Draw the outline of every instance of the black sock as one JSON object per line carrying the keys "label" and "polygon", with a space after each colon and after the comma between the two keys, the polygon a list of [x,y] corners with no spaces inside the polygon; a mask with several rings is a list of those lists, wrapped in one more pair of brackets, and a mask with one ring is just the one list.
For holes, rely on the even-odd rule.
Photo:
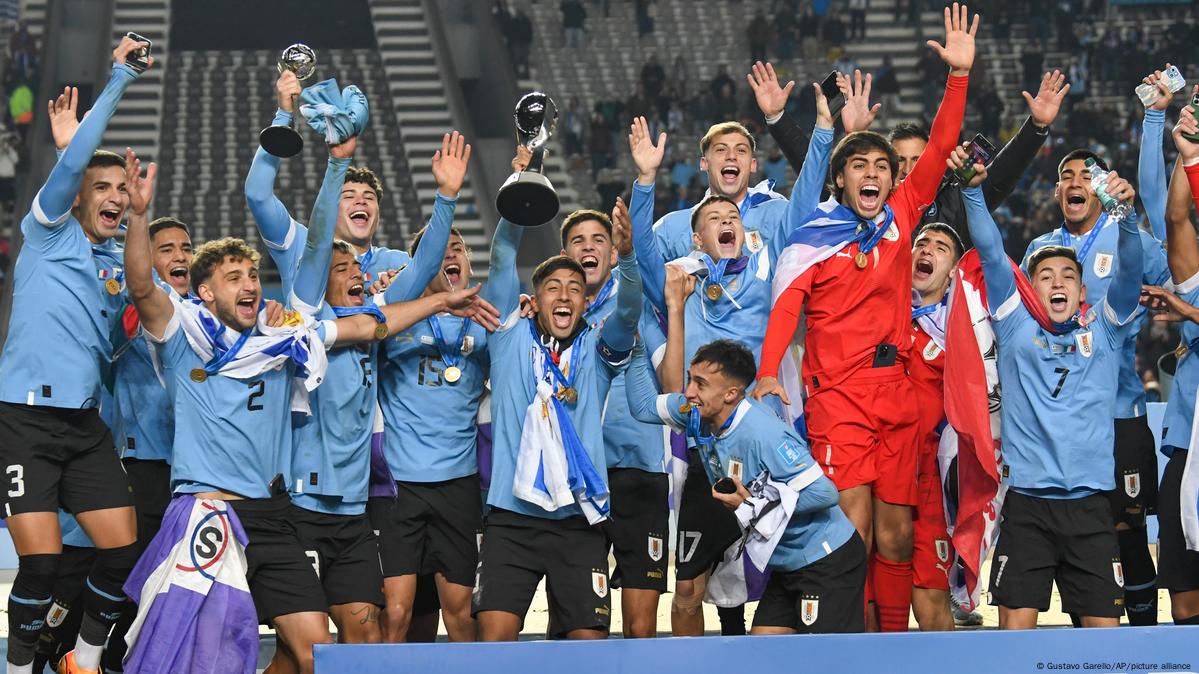
{"label": "black sock", "polygon": [[139,556],[139,548],[135,543],[119,548],[97,550],[96,563],[86,581],[83,596],[84,614],[79,634],[85,643],[103,646],[113,625],[120,617],[127,603],[122,587]]}
{"label": "black sock", "polygon": [[721,626],[721,634],[726,636],[745,635],[746,631],[744,621],[744,605],[730,608],[717,607],[718,614]]}
{"label": "black sock", "polygon": [[8,616],[9,631],[7,661],[14,665],[23,666],[33,662],[36,644],[50,606],[52,589],[59,563],[60,554],[43,554],[39,555],[27,555],[20,557],[18,572],[13,584],[8,603]]}
{"label": "black sock", "polygon": [[1147,532],[1144,527],[1117,531],[1124,581],[1126,613],[1130,624],[1136,626],[1151,626],[1157,624],[1158,595],[1156,585],[1156,574],[1152,558],[1148,548]]}

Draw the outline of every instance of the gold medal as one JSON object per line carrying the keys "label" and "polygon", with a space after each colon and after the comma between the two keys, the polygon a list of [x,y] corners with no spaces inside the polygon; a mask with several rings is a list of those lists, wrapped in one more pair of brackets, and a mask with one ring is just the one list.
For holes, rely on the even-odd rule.
{"label": "gold medal", "polygon": [[858,252],[854,259],[855,264],[858,269],[863,269],[867,266],[868,260],[866,253]]}
{"label": "gold medal", "polygon": [[720,299],[723,293],[723,288],[718,284],[711,284],[707,286],[706,295],[712,301],[716,301]]}
{"label": "gold medal", "polygon": [[379,323],[376,327],[374,332],[374,336],[376,340],[380,340],[384,339],[389,335],[389,331],[385,323]]}
{"label": "gold medal", "polygon": [[1186,343],[1182,343],[1175,349],[1174,354],[1177,360],[1180,360],[1186,356],[1188,352],[1188,346]]}
{"label": "gold medal", "polygon": [[689,403],[684,403],[678,408],[679,414],[689,414],[694,407]]}
{"label": "gold medal", "polygon": [[206,381],[208,377],[208,373],[202,368],[195,368],[190,371],[190,376],[191,380],[197,383],[202,383]]}
{"label": "gold medal", "polygon": [[578,393],[576,389],[572,387],[568,387],[560,390],[557,397],[566,404],[573,405],[577,403],[578,397]]}
{"label": "gold medal", "polygon": [[461,369],[456,366],[448,366],[443,373],[443,379],[451,384],[459,381],[461,377],[462,373]]}
{"label": "gold medal", "polygon": [[121,286],[120,282],[115,279],[110,279],[106,281],[105,286],[106,291],[111,295],[115,295],[119,294],[121,290]]}

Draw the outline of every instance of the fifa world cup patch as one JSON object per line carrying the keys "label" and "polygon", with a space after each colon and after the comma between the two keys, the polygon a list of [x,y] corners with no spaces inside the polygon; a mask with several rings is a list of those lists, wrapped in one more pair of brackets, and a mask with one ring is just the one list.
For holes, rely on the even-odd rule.
{"label": "fifa world cup patch", "polygon": [[785,442],[776,447],[776,452],[785,464],[795,466],[800,464],[802,455],[797,446],[790,442]]}

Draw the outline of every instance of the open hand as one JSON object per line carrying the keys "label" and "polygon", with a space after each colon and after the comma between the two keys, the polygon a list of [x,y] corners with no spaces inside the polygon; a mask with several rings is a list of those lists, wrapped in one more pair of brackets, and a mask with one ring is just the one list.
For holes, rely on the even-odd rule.
{"label": "open hand", "polygon": [[471,146],[465,142],[464,137],[457,131],[443,135],[442,146],[432,157],[432,172],[442,195],[451,198],[456,197],[465,179],[471,152]]}
{"label": "open hand", "polygon": [[157,170],[157,164],[152,162],[148,165],[145,177],[141,177],[141,163],[132,149],[126,147],[126,184],[130,200],[130,207],[135,214],[144,215],[153,196],[154,186]]}
{"label": "open hand", "polygon": [[1035,98],[1025,91],[1021,92],[1027,104],[1034,124],[1042,128],[1049,127],[1055,119],[1060,109],[1063,100],[1070,89],[1070,84],[1065,82],[1066,76],[1058,70],[1054,70],[1043,75],[1039,89]]}
{"label": "open hand", "polygon": [[868,129],[881,108],[881,104],[877,103],[871,107],[869,102],[873,75],[867,74],[864,81],[860,70],[855,70],[852,84],[849,78],[838,73],[837,82],[846,101],[840,113],[844,130],[847,134]]}
{"label": "open hand", "polygon": [[78,129],[79,121],[77,114],[78,96],[78,89],[74,87],[64,87],[62,94],[48,102],[48,111],[54,143],[58,150],[65,150]]}
{"label": "open hand", "polygon": [[622,198],[618,197],[611,215],[611,220],[613,227],[613,242],[620,256],[625,257],[633,253],[633,243],[631,231],[631,224],[628,209]]}
{"label": "open hand", "polygon": [[474,286],[466,289],[445,293],[446,310],[453,315],[470,319],[489,331],[493,331],[499,328],[500,324],[499,320],[500,316],[499,312],[492,304],[477,296],[483,286]]}
{"label": "open hand", "polygon": [[951,69],[951,74],[960,76],[968,74],[974,62],[976,46],[975,37],[979,24],[979,17],[976,13],[972,23],[968,23],[969,18],[967,5],[954,2],[952,6],[944,8],[945,46],[933,40],[929,40],[925,43],[937,52],[940,57]]}
{"label": "open hand", "polygon": [[663,159],[667,136],[666,132],[661,132],[655,145],[649,131],[645,117],[641,116],[633,119],[628,140],[631,154],[638,171],[637,181],[643,185],[652,185],[655,180],[657,171],[661,164]]}
{"label": "open hand", "polygon": [[775,117],[783,111],[790,94],[795,86],[794,80],[781,87],[773,66],[768,62],[764,64],[760,61],[753,64],[751,71],[747,76],[747,80],[754,93],[758,105],[763,114],[767,118]]}

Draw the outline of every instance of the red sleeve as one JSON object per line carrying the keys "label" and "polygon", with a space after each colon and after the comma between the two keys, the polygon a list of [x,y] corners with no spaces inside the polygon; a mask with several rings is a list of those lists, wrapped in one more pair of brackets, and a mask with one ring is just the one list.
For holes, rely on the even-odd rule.
{"label": "red sleeve", "polygon": [[123,326],[126,337],[131,339],[137,334],[140,327],[140,318],[135,306],[131,304],[126,307],[122,320]]}
{"label": "red sleeve", "polygon": [[920,214],[934,201],[946,170],[946,160],[959,140],[964,118],[969,77],[950,75],[947,81],[944,95],[932,125],[928,144],[906,179],[896,190],[892,199],[892,205],[896,212],[896,221],[903,235],[910,236]]}
{"label": "red sleeve", "polygon": [[1188,182],[1190,186],[1192,197],[1197,210],[1199,210],[1199,163],[1191,166],[1184,166],[1184,170],[1187,176]]}
{"label": "red sleeve", "polygon": [[758,378],[778,376],[778,370],[782,359],[794,336],[802,310],[810,289],[811,268],[807,273],[802,274],[794,280],[788,288],[781,293],[771,310],[762,348]]}

